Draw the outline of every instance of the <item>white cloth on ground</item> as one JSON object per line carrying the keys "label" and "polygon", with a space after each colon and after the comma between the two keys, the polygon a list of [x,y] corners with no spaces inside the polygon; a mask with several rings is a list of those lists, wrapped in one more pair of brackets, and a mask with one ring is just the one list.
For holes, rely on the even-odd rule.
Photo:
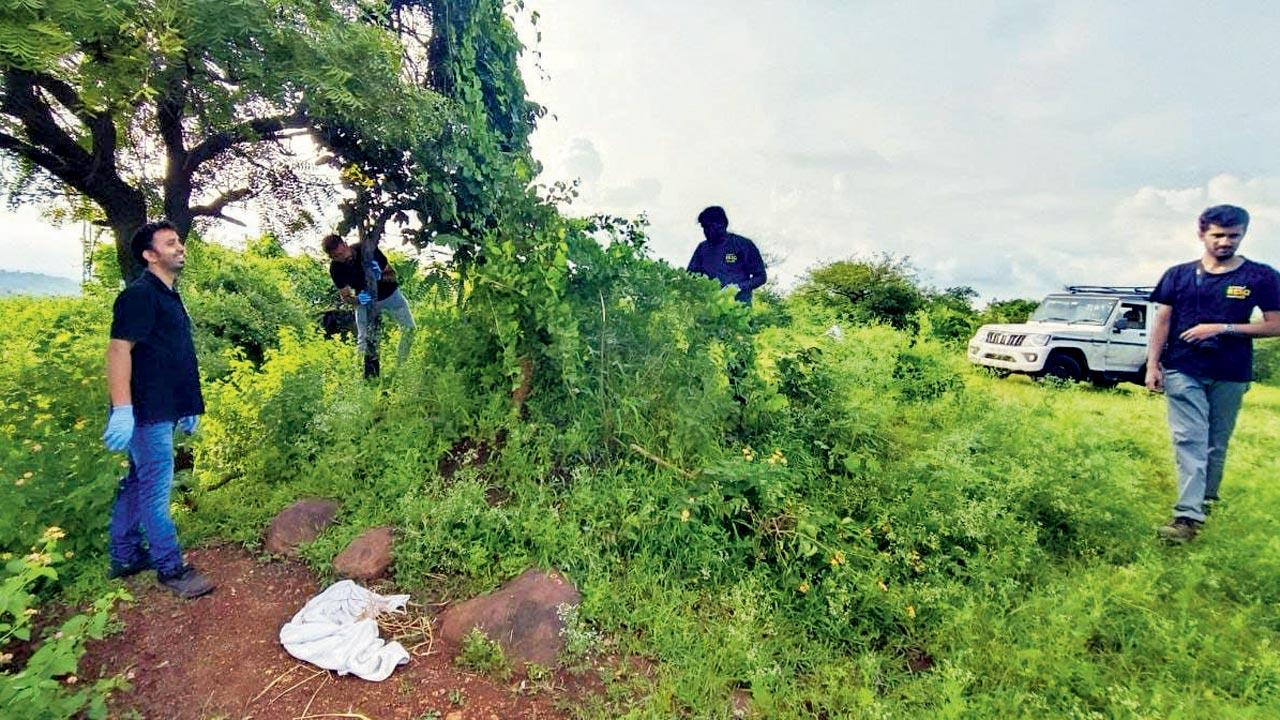
{"label": "white cloth on ground", "polygon": [[333,584],[307,602],[280,631],[279,638],[286,651],[296,658],[342,675],[353,674],[365,680],[380,681],[389,677],[396,667],[409,661],[409,654],[399,642],[386,642],[379,637],[376,615],[385,612],[403,612],[409,595],[381,596],[358,585],[348,579]]}

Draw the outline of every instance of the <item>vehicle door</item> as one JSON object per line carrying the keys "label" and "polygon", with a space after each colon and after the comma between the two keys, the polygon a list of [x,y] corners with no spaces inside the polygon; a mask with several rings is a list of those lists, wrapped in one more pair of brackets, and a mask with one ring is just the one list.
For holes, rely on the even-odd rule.
{"label": "vehicle door", "polygon": [[1135,372],[1145,363],[1149,330],[1148,323],[1153,320],[1148,304],[1140,302],[1121,302],[1118,306],[1109,332],[1105,357],[1105,370],[1109,372]]}

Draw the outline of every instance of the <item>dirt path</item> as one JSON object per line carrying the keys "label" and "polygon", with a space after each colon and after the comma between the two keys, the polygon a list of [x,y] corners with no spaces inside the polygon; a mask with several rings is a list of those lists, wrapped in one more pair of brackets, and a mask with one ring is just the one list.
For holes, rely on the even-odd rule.
{"label": "dirt path", "polygon": [[279,628],[321,588],[306,567],[285,561],[260,564],[240,548],[218,547],[191,551],[188,559],[220,585],[213,594],[193,601],[182,601],[155,585],[153,575],[143,575],[130,586],[137,601],[120,612],[125,631],[92,645],[80,667],[98,675],[125,674],[133,688],[113,699],[113,718],[133,709],[149,720],[293,720],[299,718],[367,718],[371,720],[505,720],[509,718],[552,719],[569,717],[553,705],[554,690],[529,691],[516,679],[506,683],[467,672],[451,664],[455,649],[436,642],[428,655],[415,657],[381,684],[319,671],[288,656],[277,640]]}

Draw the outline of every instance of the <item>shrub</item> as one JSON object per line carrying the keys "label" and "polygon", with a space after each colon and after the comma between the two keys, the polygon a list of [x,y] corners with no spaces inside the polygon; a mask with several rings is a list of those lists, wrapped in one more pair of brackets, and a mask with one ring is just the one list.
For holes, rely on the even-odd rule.
{"label": "shrub", "polygon": [[57,544],[66,534],[58,527],[48,527],[27,557],[8,559],[0,576],[0,709],[5,717],[15,720],[52,720],[83,715],[92,718],[107,718],[106,700],[111,692],[127,687],[122,678],[111,677],[81,684],[76,674],[87,640],[104,638],[113,608],[118,601],[131,599],[126,591],[112,590],[96,600],[87,614],[73,614],[45,636],[19,667],[12,667],[16,642],[32,642],[33,620],[41,611],[36,593],[42,583],[57,581],[58,574],[53,567],[64,559]]}

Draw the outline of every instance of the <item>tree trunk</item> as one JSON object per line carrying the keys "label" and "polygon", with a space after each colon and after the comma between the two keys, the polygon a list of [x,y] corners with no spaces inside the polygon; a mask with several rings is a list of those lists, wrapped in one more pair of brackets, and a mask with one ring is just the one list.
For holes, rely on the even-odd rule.
{"label": "tree trunk", "polygon": [[366,330],[366,341],[364,363],[364,375],[366,379],[378,377],[380,373],[379,342],[380,328],[380,304],[378,298],[378,284],[371,270],[371,263],[377,263],[378,239],[379,232],[375,231],[362,232],[361,244],[361,264],[365,279],[365,287],[372,299],[368,309],[368,316]]}
{"label": "tree trunk", "polygon": [[115,208],[107,207],[105,203],[99,203],[108,214],[108,223],[115,238],[117,262],[123,279],[126,284],[137,278],[145,268],[137,263],[132,254],[131,241],[133,234],[147,221],[145,206],[141,193],[136,193],[136,198],[129,198],[137,202],[127,202],[114,203]]}

